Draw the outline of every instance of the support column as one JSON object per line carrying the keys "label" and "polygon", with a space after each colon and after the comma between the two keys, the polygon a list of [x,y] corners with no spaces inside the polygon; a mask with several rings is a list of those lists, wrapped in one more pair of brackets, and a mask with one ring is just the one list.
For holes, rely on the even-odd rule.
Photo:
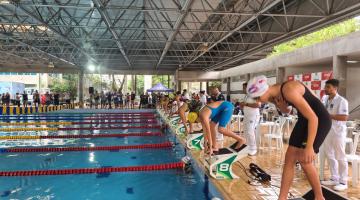
{"label": "support column", "polygon": [[209,81],[206,81],[206,94],[209,94]]}
{"label": "support column", "polygon": [[127,78],[128,78],[126,74],[124,76],[126,77],[122,80],[124,80],[123,91],[123,93],[126,94],[128,93],[128,84],[127,86],[128,81]]}
{"label": "support column", "polygon": [[200,80],[200,91],[204,90],[203,89],[202,86],[202,82]]}
{"label": "support column", "polygon": [[338,89],[338,93],[342,96],[346,97],[346,89],[347,71],[347,57],[345,56],[335,56],[337,55],[333,56],[333,76],[334,78],[339,80],[340,84],[339,88]]}
{"label": "support column", "polygon": [[276,83],[280,84],[284,82],[285,78],[285,68],[283,67],[278,67],[276,70]]}
{"label": "support column", "polygon": [[227,79],[227,83],[226,81],[227,85],[227,90],[226,95],[227,93],[226,98],[226,100],[229,101],[231,101],[231,94],[230,96],[231,89],[230,91],[231,83],[231,79],[229,76]]}
{"label": "support column", "polygon": [[181,86],[182,82],[181,81],[177,81],[177,91],[181,91],[182,90]]}
{"label": "support column", "polygon": [[84,87],[84,71],[82,70],[80,70],[79,77],[79,95],[78,93],[79,97],[79,107],[82,108],[84,107],[83,94],[84,96],[83,89],[84,91],[83,85]]}

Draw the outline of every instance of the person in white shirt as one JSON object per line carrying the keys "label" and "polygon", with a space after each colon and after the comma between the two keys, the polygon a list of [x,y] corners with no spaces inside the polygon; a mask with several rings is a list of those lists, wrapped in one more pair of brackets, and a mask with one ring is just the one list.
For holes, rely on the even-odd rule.
{"label": "person in white shirt", "polygon": [[348,165],[345,152],[345,142],[347,131],[346,126],[346,122],[348,118],[348,101],[337,93],[337,90],[339,86],[339,81],[335,79],[331,79],[326,82],[325,89],[325,94],[322,99],[322,101],[329,113],[332,119],[332,125],[331,129],[324,142],[322,147],[322,151],[329,161],[331,176],[330,180],[322,181],[322,185],[333,186],[336,191],[342,191],[347,189]]}
{"label": "person in white shirt", "polygon": [[[248,152],[249,156],[253,156],[256,155],[257,151],[256,138],[256,132],[255,130],[260,118],[260,111],[261,103],[253,99],[247,95],[246,95],[244,99],[240,104],[240,106],[243,110],[244,114],[244,132],[246,136],[247,143],[249,146],[250,151]],[[247,87],[247,83],[243,83],[243,91],[245,92]]]}
{"label": "person in white shirt", "polygon": [[200,91],[200,101],[202,104],[202,106],[205,106],[207,103],[207,98],[205,94],[205,91]]}
{"label": "person in white shirt", "polygon": [[190,96],[186,89],[184,89],[182,95],[182,99],[185,100],[191,100]]}

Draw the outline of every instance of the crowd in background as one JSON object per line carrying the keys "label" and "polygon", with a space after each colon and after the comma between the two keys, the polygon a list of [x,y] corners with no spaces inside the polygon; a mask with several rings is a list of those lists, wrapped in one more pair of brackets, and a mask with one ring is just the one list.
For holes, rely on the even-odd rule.
{"label": "crowd in background", "polygon": [[47,105],[55,105],[70,104],[71,102],[71,98],[70,93],[66,92],[65,93],[51,92],[47,92],[44,94],[40,94],[37,90],[32,93],[32,98],[29,98],[29,95],[24,91],[22,94],[18,93],[14,94],[16,95],[12,99],[10,93],[4,93],[0,95],[1,97],[1,104],[7,106],[11,106],[11,105],[20,107],[21,105],[24,107],[32,106]]}

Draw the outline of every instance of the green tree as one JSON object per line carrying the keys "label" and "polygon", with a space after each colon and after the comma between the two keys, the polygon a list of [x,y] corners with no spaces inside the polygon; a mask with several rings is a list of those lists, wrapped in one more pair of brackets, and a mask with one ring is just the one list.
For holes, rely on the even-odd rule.
{"label": "green tree", "polygon": [[168,87],[168,75],[153,75],[152,78],[152,84],[153,86],[157,84],[157,83],[161,83],[165,86]]}
{"label": "green tree", "polygon": [[143,94],[144,90],[144,75],[137,75],[136,78],[136,94],[138,95]]}
{"label": "green tree", "polygon": [[350,19],[343,22],[333,25],[327,27],[317,31],[297,38],[281,44],[274,46],[272,53],[269,56],[279,55],[284,53],[293,51],[297,49],[313,45],[314,44],[333,39],[334,38],[348,34],[352,32],[354,32],[360,29],[360,26],[356,19]]}

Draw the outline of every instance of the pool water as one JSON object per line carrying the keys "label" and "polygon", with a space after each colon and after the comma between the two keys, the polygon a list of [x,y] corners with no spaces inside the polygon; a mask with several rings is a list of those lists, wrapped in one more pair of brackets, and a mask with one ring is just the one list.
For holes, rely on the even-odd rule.
{"label": "pool water", "polygon": [[[186,173],[181,169],[145,172],[134,172],[102,174],[69,175],[47,176],[9,177],[0,177],[0,199],[130,199],[176,199],[183,200],[194,199],[199,200],[212,198],[219,195],[208,181],[206,176],[199,171],[194,169],[191,173]],[[164,136],[113,138],[69,139],[43,140],[26,140],[0,141],[1,148],[7,147],[26,146],[30,147],[37,146],[47,147],[90,146],[103,146],[136,145],[154,143],[160,143],[169,141],[174,142],[174,147],[162,149],[151,149],[108,151],[56,152],[26,153],[0,153],[0,171],[34,170],[85,168],[96,168],[114,166],[136,166],[177,162],[186,154],[182,145],[177,143],[174,135],[167,132]],[[99,130],[95,133],[90,131],[73,131],[61,132],[60,134],[89,134],[142,132],[156,132],[160,130],[149,130],[130,129],[126,130]],[[59,134],[53,132],[42,132],[43,135]],[[3,131],[0,135],[10,135]],[[20,134],[29,134],[29,132],[24,132]]]}

